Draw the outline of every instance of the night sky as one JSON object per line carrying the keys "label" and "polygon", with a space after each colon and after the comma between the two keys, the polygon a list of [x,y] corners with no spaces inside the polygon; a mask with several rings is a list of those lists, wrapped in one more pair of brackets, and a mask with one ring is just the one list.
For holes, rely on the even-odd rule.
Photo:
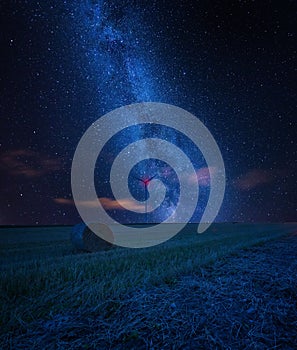
{"label": "night sky", "polygon": [[[0,225],[73,224],[81,221],[72,200],[70,177],[72,159],[78,142],[88,127],[101,116],[118,107],[138,102],[162,102],[178,106],[194,114],[207,126],[220,148],[225,164],[227,178],[225,197],[216,221],[297,221],[297,147],[296,143],[297,79],[296,1],[107,1],[45,1],[3,1],[0,5],[1,26],[1,119],[0,159],[1,177]],[[106,162],[106,167],[96,169],[95,173],[98,195],[112,215],[124,222],[144,221],[144,217],[125,212],[115,204],[108,183],[108,172],[117,153],[130,142],[154,134],[162,138],[163,134],[190,156],[201,180],[201,197],[192,221],[200,221],[209,193],[209,173],[203,158],[183,136],[165,128],[153,129],[143,126],[130,128],[110,141],[100,156],[100,162]],[[152,160],[138,163],[130,177],[131,192],[136,199],[143,200],[143,185],[136,177],[155,176],[167,184],[166,204],[148,219],[155,222],[164,218],[168,209],[173,210],[180,192],[174,171],[164,163]]]}

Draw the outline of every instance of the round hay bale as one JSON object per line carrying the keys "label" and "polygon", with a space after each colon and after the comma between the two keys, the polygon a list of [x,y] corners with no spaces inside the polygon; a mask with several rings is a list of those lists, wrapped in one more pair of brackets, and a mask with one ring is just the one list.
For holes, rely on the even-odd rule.
{"label": "round hay bale", "polygon": [[[75,248],[82,251],[95,252],[104,250],[112,248],[114,245],[95,234],[85,223],[81,223],[74,226],[71,233],[71,241]],[[95,227],[98,232],[102,233],[103,237],[108,237],[111,242],[115,241],[114,240],[113,234],[111,230],[107,225],[97,223],[89,225],[92,227]]]}

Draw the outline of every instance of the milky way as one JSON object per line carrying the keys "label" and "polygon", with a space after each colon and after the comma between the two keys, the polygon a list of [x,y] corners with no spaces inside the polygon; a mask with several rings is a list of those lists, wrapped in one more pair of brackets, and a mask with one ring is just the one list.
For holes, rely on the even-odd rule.
{"label": "milky way", "polygon": [[85,3],[78,6],[72,3],[73,13],[72,11],[73,21],[69,30],[78,33],[79,39],[76,49],[78,54],[84,49],[80,69],[86,69],[86,79],[93,81],[96,88],[94,98],[102,105],[104,110],[128,104],[132,102],[153,101],[159,101],[158,89],[159,91],[157,72],[154,68],[158,63],[154,52],[155,48],[150,34],[152,27],[145,15],[145,11],[135,9],[129,1],[117,2],[116,3],[99,1],[95,4]]}
{"label": "milky way", "polygon": [[[73,7],[73,23],[69,30],[78,32],[81,44],[86,50],[82,58],[80,70],[84,67],[87,72],[87,80],[92,80],[96,86],[94,98],[103,110],[109,110],[112,106],[116,107],[134,102],[156,101],[160,100],[158,77],[159,66],[157,62],[156,51],[152,38],[153,25],[145,15],[146,11],[137,11],[128,1],[117,5],[111,3],[107,5],[102,1],[95,4],[84,3],[80,6]],[[173,212],[179,195],[179,184],[176,178],[174,169],[171,169],[172,175],[164,179],[163,170],[169,168],[166,163],[153,159],[140,162],[135,168],[129,183],[133,195],[140,200],[147,199],[148,194],[144,192],[142,183],[134,180],[140,177],[149,177],[156,176],[166,183],[167,195],[161,207],[151,215],[149,220],[155,222],[163,219]],[[120,150],[119,145],[128,145],[127,140],[133,142],[144,137],[158,137],[167,139],[176,144],[177,132],[169,128],[158,127],[157,133],[145,126],[131,128],[111,142],[109,153],[116,155]],[[112,197],[112,192],[109,187],[109,173],[112,160],[108,163],[103,155],[97,168],[97,174],[96,181],[98,194],[100,198]],[[117,220],[121,219],[127,222],[141,222],[149,219],[143,215],[119,211],[115,216]],[[197,151],[193,145],[187,149],[186,141],[177,143],[190,155]],[[144,142],[140,152],[140,158],[144,159],[149,155]],[[206,200],[200,196],[200,206],[196,210],[201,212]],[[102,164],[106,164],[107,173],[102,170]],[[141,123],[136,115],[135,124]],[[114,125],[110,125],[111,130]],[[110,215],[114,215],[111,210]]]}

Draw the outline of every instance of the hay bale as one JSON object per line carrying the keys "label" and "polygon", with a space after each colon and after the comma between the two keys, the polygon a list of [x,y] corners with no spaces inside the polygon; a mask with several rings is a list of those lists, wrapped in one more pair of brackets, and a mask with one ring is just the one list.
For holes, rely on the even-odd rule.
{"label": "hay bale", "polygon": [[[74,226],[71,233],[71,241],[74,246],[77,250],[91,252],[95,252],[105,250],[114,247],[114,245],[95,234],[86,224],[81,223]],[[114,241],[112,232],[108,226],[103,224],[97,224],[92,224],[91,228],[92,227],[96,227],[97,232],[101,232],[104,237],[108,237],[110,241]]]}

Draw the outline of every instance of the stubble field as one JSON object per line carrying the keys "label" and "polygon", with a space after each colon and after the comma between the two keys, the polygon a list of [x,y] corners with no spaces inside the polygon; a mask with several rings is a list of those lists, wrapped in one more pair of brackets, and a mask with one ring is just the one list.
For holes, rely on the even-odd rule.
{"label": "stubble field", "polygon": [[189,224],[177,236],[165,243],[154,247],[142,249],[115,248],[91,254],[75,251],[70,242],[71,227],[25,227],[0,229],[0,303],[1,323],[0,348],[7,349],[195,349],[263,349],[267,348],[293,349],[297,342],[297,310],[297,285],[296,240],[297,224],[215,224],[204,234],[196,234],[197,225]]}

